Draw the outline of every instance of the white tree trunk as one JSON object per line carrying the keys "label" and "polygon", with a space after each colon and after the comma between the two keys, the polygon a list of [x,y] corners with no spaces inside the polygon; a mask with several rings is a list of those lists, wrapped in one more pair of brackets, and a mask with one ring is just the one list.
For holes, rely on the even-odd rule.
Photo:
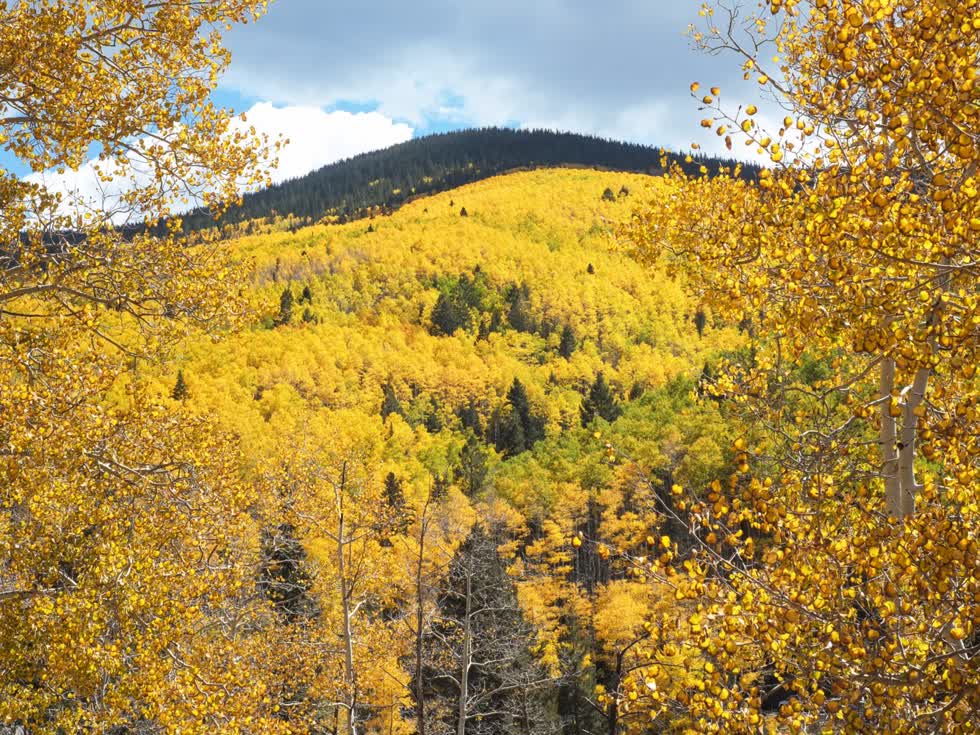
{"label": "white tree trunk", "polygon": [[891,517],[896,518],[902,517],[902,503],[901,480],[899,472],[899,458],[897,446],[897,419],[891,413],[891,399],[893,394],[896,368],[894,359],[887,357],[882,360],[880,371],[879,397],[881,401],[881,424],[879,437],[882,467],[881,471],[885,482],[885,490],[886,506]]}
{"label": "white tree trunk", "polygon": [[459,697],[457,735],[465,735],[467,716],[469,691],[468,682],[472,656],[472,571],[467,569],[466,576],[465,609],[464,622],[464,636],[461,660],[460,692]]}
{"label": "white tree trunk", "polygon": [[923,404],[931,370],[927,368],[920,368],[917,372],[912,385],[906,397],[903,409],[903,419],[899,443],[899,461],[901,492],[901,518],[910,515],[915,511],[915,499],[921,487],[915,479],[914,467],[916,434],[918,419],[917,409]]}

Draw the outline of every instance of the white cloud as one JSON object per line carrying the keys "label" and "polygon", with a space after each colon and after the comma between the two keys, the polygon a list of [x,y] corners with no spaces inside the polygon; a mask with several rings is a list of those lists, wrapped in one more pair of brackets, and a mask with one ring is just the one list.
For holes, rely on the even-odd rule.
{"label": "white cloud", "polygon": [[[260,102],[246,112],[246,126],[254,126],[256,132],[268,134],[271,140],[279,136],[289,141],[279,153],[279,167],[271,173],[273,181],[278,182],[297,177],[335,161],[402,142],[412,138],[413,130],[409,125],[397,122],[377,112],[353,113],[342,111],[328,112],[313,106],[295,106],[277,107],[270,103]],[[43,185],[48,191],[62,193],[64,214],[80,215],[89,210],[103,215],[108,211],[116,224],[124,224],[133,214],[121,208],[114,215],[112,211],[127,186],[124,176],[108,182],[97,174],[95,161],[89,161],[77,170],[70,170],[60,173],[52,171],[28,175],[27,180]]]}
{"label": "white cloud", "polygon": [[227,37],[234,57],[223,83],[248,96],[289,104],[331,105],[343,101],[375,104],[380,113],[422,128],[430,124],[545,126],[682,149],[695,139],[713,153],[722,147],[697,126],[701,115],[687,91],[691,81],[721,86],[728,95],[755,96],[759,85],[741,80],[740,59],[730,56],[711,57],[693,50],[685,33],[690,22],[697,23],[700,0],[609,0],[605,3],[586,0],[423,0],[408,4],[391,0],[338,0],[338,4],[311,0],[292,0],[271,5],[268,15],[255,24],[235,28]]}
{"label": "white cloud", "polygon": [[411,139],[413,131],[409,125],[397,122],[377,112],[353,113],[342,111],[327,112],[312,106],[276,107],[269,103],[262,102],[254,105],[246,114],[248,125],[254,125],[257,131],[268,133],[271,137],[279,135],[290,141],[279,154],[279,165],[272,175],[274,183],[297,177],[333,162],[362,153],[387,147]]}

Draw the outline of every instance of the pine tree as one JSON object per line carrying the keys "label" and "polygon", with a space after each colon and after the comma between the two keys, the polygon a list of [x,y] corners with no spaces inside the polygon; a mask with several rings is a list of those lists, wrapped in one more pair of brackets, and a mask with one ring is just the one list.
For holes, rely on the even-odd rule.
{"label": "pine tree", "polygon": [[172,391],[171,395],[174,400],[184,401],[189,397],[189,393],[182,370],[179,370],[177,375],[176,382]]}
{"label": "pine tree", "polygon": [[481,490],[487,477],[487,460],[488,456],[482,445],[481,441],[474,435],[470,434],[461,452],[459,466],[456,471],[457,480],[460,484],[462,489],[468,496],[472,496]]}
{"label": "pine tree", "polygon": [[314,617],[317,612],[317,606],[310,594],[312,580],[307,570],[307,557],[306,552],[292,525],[285,523],[271,529],[267,529],[262,533],[261,554],[257,587],[289,623]]}
{"label": "pine tree", "polygon": [[383,492],[384,507],[382,524],[389,533],[405,533],[409,524],[409,519],[406,509],[406,502],[402,482],[393,472],[389,472],[385,478]]}
{"label": "pine tree", "polygon": [[385,419],[392,414],[397,414],[404,417],[404,412],[398,399],[390,382],[386,382],[383,388],[383,398],[380,409],[381,419]]}
{"label": "pine tree", "polygon": [[605,201],[615,201],[616,197],[614,193],[611,188],[607,187],[604,191],[601,198]]}
{"label": "pine tree", "polygon": [[292,311],[294,303],[294,298],[292,294],[291,289],[287,286],[283,291],[280,298],[280,306],[279,313],[275,321],[276,325],[288,324],[292,317]]}
{"label": "pine tree", "polygon": [[302,292],[300,299],[300,303],[305,303],[312,304],[313,301],[312,292],[309,285],[305,285]]}
{"label": "pine tree", "polygon": [[514,456],[528,450],[528,444],[524,428],[517,411],[507,405],[497,417],[496,426],[495,447],[497,451],[507,456]]}
{"label": "pine tree", "polygon": [[566,324],[562,331],[558,351],[560,355],[568,360],[574,352],[577,346],[576,336],[570,326]]}
{"label": "pine tree", "polygon": [[462,407],[457,410],[457,415],[463,428],[472,431],[474,435],[479,436],[483,431],[482,424],[479,413],[472,400],[467,405]]}
{"label": "pine tree", "polygon": [[518,331],[530,333],[534,331],[533,319],[530,314],[529,301],[530,290],[526,283],[518,287],[512,285],[508,292],[507,299],[509,303],[508,320],[512,327]]}
{"label": "pine tree", "polygon": [[498,450],[512,456],[523,452],[544,437],[544,420],[532,414],[529,400],[525,388],[519,379],[515,378],[507,394],[507,405],[498,415],[496,422],[496,433],[495,444]]}
{"label": "pine tree", "polygon": [[467,329],[470,325],[470,314],[465,304],[453,294],[441,292],[431,314],[431,326],[430,330],[431,334],[451,336],[459,329]]}
{"label": "pine tree", "polygon": [[698,308],[694,320],[699,338],[703,337],[704,329],[706,325],[706,315],[703,309]]}
{"label": "pine tree", "polygon": [[622,411],[615,397],[605,379],[603,373],[599,372],[589,391],[588,395],[583,402],[580,410],[581,414],[582,426],[587,427],[598,417],[610,422],[615,421],[620,415]]}

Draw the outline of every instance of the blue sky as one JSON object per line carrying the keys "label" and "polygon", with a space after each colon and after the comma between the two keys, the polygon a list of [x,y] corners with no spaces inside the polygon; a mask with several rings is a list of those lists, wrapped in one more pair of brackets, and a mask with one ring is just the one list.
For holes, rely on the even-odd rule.
{"label": "blue sky", "polygon": [[[234,58],[214,95],[215,102],[249,114],[249,121],[264,132],[286,135],[291,141],[276,179],[288,178],[346,156],[386,146],[419,135],[474,126],[495,125],[554,128],[679,149],[699,139],[707,151],[720,151],[718,139],[698,129],[700,114],[687,89],[692,81],[721,86],[733,98],[757,93],[741,79],[738,59],[706,57],[692,49],[685,30],[698,19],[698,0],[417,0],[413,3],[379,0],[276,0],[260,21],[233,29],[226,38]],[[8,155],[0,153],[0,163],[22,174],[26,172]]]}

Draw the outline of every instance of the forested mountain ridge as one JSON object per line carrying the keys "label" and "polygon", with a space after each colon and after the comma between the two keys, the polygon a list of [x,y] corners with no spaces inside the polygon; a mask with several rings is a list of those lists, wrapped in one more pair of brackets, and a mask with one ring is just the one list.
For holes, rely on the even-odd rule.
{"label": "forested mountain ridge", "polygon": [[[711,174],[723,167],[733,168],[737,162],[697,155],[692,157],[663,152],[658,148],[565,132],[484,128],[430,135],[333,163],[305,175],[244,196],[242,204],[226,213],[218,224],[232,224],[252,219],[291,215],[307,222],[315,222],[324,217],[357,218],[378,210],[388,211],[420,195],[437,193],[515,169],[568,165],[644,173],[660,172],[666,164],[677,164],[689,171],[697,171],[702,164]],[[194,212],[184,218],[186,228],[193,229],[212,226],[213,222],[207,213]],[[745,172],[752,175],[756,170],[749,165]]]}

